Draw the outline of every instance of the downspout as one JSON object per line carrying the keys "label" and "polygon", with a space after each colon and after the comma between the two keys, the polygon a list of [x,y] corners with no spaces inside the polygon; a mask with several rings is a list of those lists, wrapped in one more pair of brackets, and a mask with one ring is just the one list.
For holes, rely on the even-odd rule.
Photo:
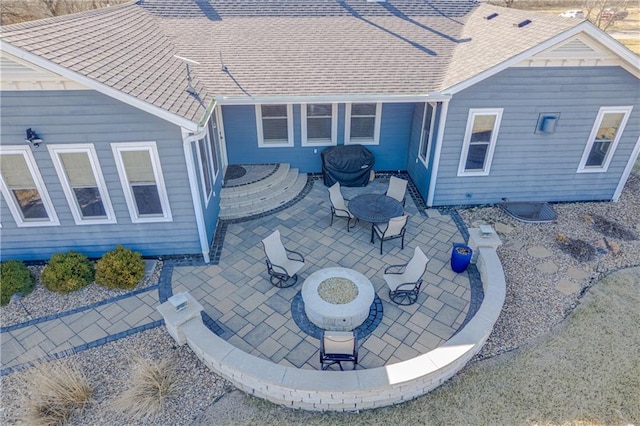
{"label": "downspout", "polygon": [[434,199],[437,178],[444,134],[449,102],[448,100],[442,102],[442,109],[440,115],[440,122],[438,127],[438,131],[431,171],[431,176],[427,199],[427,206],[432,208]]}
{"label": "downspout", "polygon": [[209,246],[207,237],[206,228],[203,212],[202,204],[197,179],[197,174],[195,168],[195,160],[193,155],[192,144],[196,139],[193,135],[190,136],[188,130],[182,128],[183,146],[192,199],[199,239],[203,257],[205,263],[210,263],[209,250]]}

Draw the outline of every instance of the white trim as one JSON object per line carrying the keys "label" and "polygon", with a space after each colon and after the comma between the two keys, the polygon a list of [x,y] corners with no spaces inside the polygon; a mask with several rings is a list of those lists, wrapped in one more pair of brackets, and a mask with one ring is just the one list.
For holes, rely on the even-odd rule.
{"label": "white trim", "polygon": [[431,171],[429,188],[427,196],[427,206],[432,207],[434,202],[436,186],[436,183],[438,175],[440,159],[442,148],[447,117],[448,113],[449,101],[442,102],[438,130]]}
{"label": "white trim", "polygon": [[530,58],[552,47],[565,40],[575,36],[580,33],[584,33],[590,36],[620,57],[623,62],[622,67],[636,77],[640,76],[640,68],[638,65],[638,56],[622,45],[610,36],[596,27],[588,21],[584,21],[574,27],[542,43],[484,71],[479,73],[468,79],[453,85],[443,91],[447,95],[453,95],[490,77],[510,67],[515,66],[522,61]]}
{"label": "white trim", "polygon": [[[425,167],[428,168],[428,163],[429,155],[434,137],[433,133],[437,111],[437,103],[426,102],[423,114],[423,119],[421,127],[421,131],[420,142],[418,149],[418,157]],[[425,152],[425,158],[421,157],[423,144],[425,143],[424,138],[424,124],[428,107],[430,105],[432,109],[432,113],[429,132],[429,138],[426,142],[427,144]]]}
{"label": "white trim", "polygon": [[[210,200],[211,200],[215,184],[215,180],[213,176],[213,171],[211,167],[211,160],[210,162],[211,155],[209,147],[208,132],[205,127],[205,130],[197,134],[195,138],[196,155],[198,163],[200,179],[200,183],[203,196],[205,202],[205,206],[208,206]],[[206,186],[205,177],[203,171],[203,166],[205,162],[209,172],[210,188],[208,195],[206,192]],[[203,161],[200,149],[201,142],[204,143],[205,154],[209,157]]]}
{"label": "white trim", "polygon": [[296,104],[309,103],[307,104],[324,103],[396,103],[427,102],[433,102],[446,101],[451,99],[451,95],[438,93],[407,95],[346,95],[342,94],[309,96],[263,96],[247,97],[219,96],[215,98],[218,104],[223,105],[245,105],[268,104],[286,104],[284,103]]}
{"label": "white trim", "polygon": [[[129,211],[132,223],[143,223],[166,222],[172,221],[172,216],[168,197],[165,185],[160,161],[157,149],[156,142],[150,141],[144,142],[127,142],[111,143],[111,146],[122,187]],[[122,160],[121,153],[129,151],[146,151],[149,153],[157,189],[163,213],[161,216],[139,216],[135,200],[127,174]]]}
{"label": "white trim", "polygon": [[43,205],[48,216],[47,220],[25,220],[18,204],[0,172],[0,190],[4,197],[8,207],[18,227],[58,226],[60,223],[34,157],[29,146],[11,145],[0,146],[0,155],[4,154],[13,155],[22,155],[30,172],[36,188],[42,201]]}
{"label": "white trim", "polygon": [[[108,224],[117,223],[116,218],[109,195],[96,152],[93,144],[55,144],[47,146],[63,190],[68,203],[76,225]],[[92,218],[93,217],[83,218],[77,199],[69,182],[67,174],[60,157],[61,153],[86,153],[88,157],[105,212],[106,217]]]}
{"label": "white trim", "polygon": [[282,104],[259,104],[255,105],[256,123],[257,136],[258,140],[258,147],[263,148],[294,147],[293,113],[293,108],[292,104],[286,104],[287,118],[287,140],[276,140],[273,142],[265,142],[264,138],[262,113],[261,109],[263,105],[284,105]]}
{"label": "white trim", "polygon": [[[457,176],[485,176],[489,175],[498,135],[503,112],[503,108],[472,108],[469,111],[463,144],[460,159]],[[495,119],[485,159],[482,170],[475,170],[467,171],[465,168],[471,143],[472,131],[476,116],[495,116]]]}
{"label": "white trim", "polygon": [[183,143],[183,147],[192,201],[201,249],[205,263],[210,263],[209,250],[209,245],[207,237],[206,228],[204,217],[203,208],[201,203],[200,192],[198,188],[197,182],[194,157],[193,156],[193,149],[191,145],[193,138],[189,134],[189,130],[182,128]]}
{"label": "white trim", "polygon": [[307,133],[307,124],[308,119],[307,114],[307,105],[313,105],[311,102],[306,104],[300,104],[301,114],[301,132],[302,146],[333,146],[337,145],[337,121],[338,105],[335,103],[330,103],[331,107],[331,134],[330,139],[314,139],[309,141]]}
{"label": "white trim", "polygon": [[635,164],[639,157],[640,153],[640,136],[637,141],[627,164],[624,170],[620,180],[616,189],[613,196],[612,201],[616,202],[620,200],[619,199],[627,181],[629,176],[631,173]]}
{"label": "white trim", "polygon": [[170,112],[162,108],[141,100],[131,95],[122,92],[118,90],[54,63],[46,59],[16,47],[5,41],[0,39],[0,49],[18,58],[47,70],[58,74],[96,91],[123,102],[143,111],[147,112],[164,120],[188,129],[193,132],[198,130],[197,123]]}
{"label": "white trim", "polygon": [[[633,106],[608,106],[600,108],[588,140],[576,173],[603,173],[607,171],[621,137],[633,107]],[[601,166],[593,166],[587,167],[586,163],[592,148],[595,142],[596,136],[605,114],[609,113],[620,113],[624,114],[623,118],[617,131],[615,137],[607,151],[605,158]]]}
{"label": "white trim", "polygon": [[[217,115],[214,110],[210,115],[206,123],[206,127],[209,140],[209,151],[208,151],[210,158],[210,169],[212,173],[212,184],[214,189],[217,181],[218,176],[220,172],[220,168],[216,166],[218,166],[218,159],[220,155],[217,149],[216,149],[219,144],[220,143],[216,144],[216,140],[215,135],[211,134],[210,130],[209,123],[212,122],[212,118],[215,119],[216,125],[214,131],[218,133],[218,141],[219,139],[218,120]],[[215,189],[213,194],[215,197]],[[213,149],[216,152],[212,152]]]}
{"label": "white trim", "polygon": [[[364,145],[379,145],[381,124],[382,106],[382,102],[377,102],[374,120],[374,133],[372,139],[368,139],[360,138],[351,140],[351,122],[352,114],[351,116],[352,103],[345,103],[345,117],[344,144],[347,145],[357,144]],[[365,103],[367,102],[353,102],[359,104],[373,104],[373,102]]]}
{"label": "white trim", "polygon": [[224,181],[224,172],[228,164],[228,156],[226,146],[226,135],[225,135],[223,119],[222,108],[221,106],[217,106],[215,110],[216,116],[216,122],[218,126],[219,145],[220,151],[220,162],[221,164],[220,171],[223,177],[223,183]]}

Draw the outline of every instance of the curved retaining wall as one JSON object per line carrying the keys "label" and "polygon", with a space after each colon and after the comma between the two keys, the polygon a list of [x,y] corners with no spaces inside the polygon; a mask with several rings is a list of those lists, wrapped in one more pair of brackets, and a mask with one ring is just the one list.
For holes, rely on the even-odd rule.
{"label": "curved retaining wall", "polygon": [[463,329],[438,348],[409,360],[377,368],[351,371],[321,371],[303,370],[279,365],[244,352],[212,333],[202,322],[199,315],[177,325],[175,330],[207,366],[245,392],[281,405],[308,410],[352,411],[396,404],[418,397],[432,390],[454,375],[479,351],[488,338],[501,311],[505,296],[505,279],[503,270],[495,249],[481,246],[478,250],[477,266],[481,274],[484,290],[484,298],[479,310]]}

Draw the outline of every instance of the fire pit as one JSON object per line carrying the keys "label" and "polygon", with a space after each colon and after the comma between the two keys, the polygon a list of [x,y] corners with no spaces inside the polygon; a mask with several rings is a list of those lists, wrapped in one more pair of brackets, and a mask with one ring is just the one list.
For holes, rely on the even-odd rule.
{"label": "fire pit", "polygon": [[349,331],[358,327],[368,318],[370,307],[374,300],[375,293],[372,284],[363,274],[351,269],[339,267],[331,267],[314,272],[305,280],[301,291],[305,312],[309,320],[318,327],[327,330]]}

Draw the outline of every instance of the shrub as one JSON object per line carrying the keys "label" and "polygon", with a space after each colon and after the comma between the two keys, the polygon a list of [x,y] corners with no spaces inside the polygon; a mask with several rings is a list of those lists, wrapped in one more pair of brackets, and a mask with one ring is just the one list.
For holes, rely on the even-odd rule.
{"label": "shrub", "polygon": [[92,390],[86,377],[78,367],[67,360],[59,360],[52,363],[39,364],[21,379],[28,392],[23,398],[28,409],[26,423],[30,425],[59,425],[67,423],[75,410],[82,412],[84,406],[91,401]]}
{"label": "shrub", "polygon": [[29,270],[22,262],[14,260],[9,260],[0,264],[0,305],[6,305],[10,300],[11,296],[17,293],[21,293],[25,295],[31,292],[35,282],[35,278],[31,274]]}
{"label": "shrub", "polygon": [[138,419],[149,418],[156,415],[160,412],[164,405],[165,400],[174,392],[176,384],[176,374],[174,369],[170,360],[155,361],[137,356],[133,361],[131,383],[130,388],[124,391],[114,402],[113,409],[117,412],[122,414],[128,418],[134,418]]}
{"label": "shrub", "polygon": [[105,254],[96,264],[96,282],[109,288],[126,289],[134,288],[144,275],[145,264],[140,253],[131,250],[120,245],[117,245],[116,249]]}
{"label": "shrub", "polygon": [[42,272],[40,279],[47,289],[58,292],[65,293],[77,290],[93,282],[94,272],[92,264],[85,255],[71,251],[66,253],[57,253],[52,256],[49,262]]}

